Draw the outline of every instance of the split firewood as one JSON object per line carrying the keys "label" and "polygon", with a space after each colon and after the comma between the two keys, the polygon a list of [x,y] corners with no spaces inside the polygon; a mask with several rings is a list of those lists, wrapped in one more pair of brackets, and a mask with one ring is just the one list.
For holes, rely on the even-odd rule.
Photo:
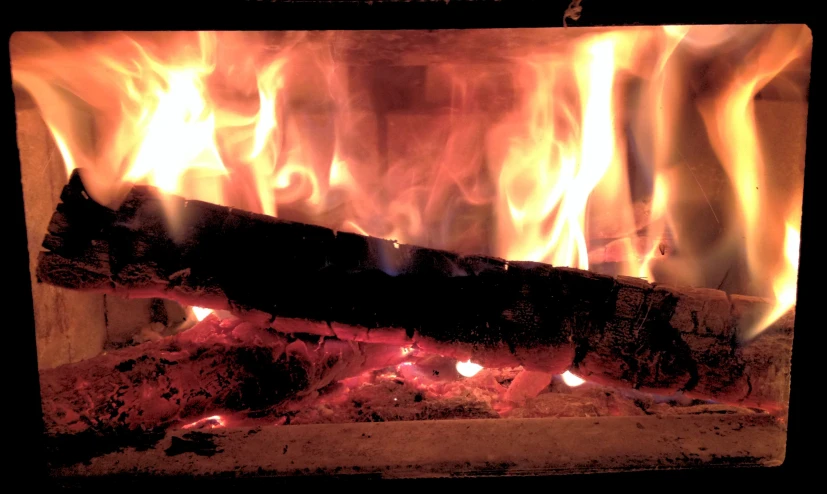
{"label": "split firewood", "polygon": [[41,371],[40,376],[44,420],[47,432],[52,436],[102,436],[108,434],[122,436],[125,431],[163,429],[176,424],[199,419],[213,412],[263,412],[288,400],[304,397],[334,382],[367,371],[401,363],[407,356],[399,346],[366,344],[329,339],[309,341],[287,337],[269,329],[233,318],[221,321],[213,314],[194,327],[177,335],[110,352],[79,362]]}
{"label": "split firewood", "polygon": [[772,301],[706,289],[679,288],[649,283],[636,278],[604,276],[580,270],[526,262],[511,262],[491,257],[467,256],[293,222],[162,193],[153,187],[135,186],[117,210],[108,209],[88,197],[77,171],[65,188],[43,244],[36,275],[40,281],[71,289],[120,294],[127,297],[163,297],[189,305],[228,310],[248,320],[267,323],[280,332],[318,334],[346,340],[416,345],[427,352],[473,360],[485,366],[518,366],[556,374],[569,369],[586,379],[611,385],[665,393],[682,390],[694,396],[765,408],[783,407],[788,401],[790,360],[795,310],[789,311],[756,337],[746,337],[773,307]]}

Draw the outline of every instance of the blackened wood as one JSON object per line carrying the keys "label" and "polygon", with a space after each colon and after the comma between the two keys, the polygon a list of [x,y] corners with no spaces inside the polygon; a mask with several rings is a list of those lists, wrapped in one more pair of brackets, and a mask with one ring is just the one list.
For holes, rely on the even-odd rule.
{"label": "blackened wood", "polygon": [[433,250],[283,220],[161,193],[152,187],[135,186],[116,212],[101,206],[87,196],[77,171],[66,186],[43,245],[37,272],[39,280],[66,288],[121,294],[130,297],[163,297],[191,305],[230,310],[248,319],[266,320],[279,331],[316,333],[354,340],[418,345],[422,349],[495,366],[520,364],[531,369],[559,372],[571,368],[589,380],[661,392],[683,390],[701,397],[771,408],[784,406],[788,398],[794,308],[756,338],[747,338],[755,323],[773,307],[770,301],[712,290],[679,288],[650,284],[635,278],[601,276],[586,271]]}

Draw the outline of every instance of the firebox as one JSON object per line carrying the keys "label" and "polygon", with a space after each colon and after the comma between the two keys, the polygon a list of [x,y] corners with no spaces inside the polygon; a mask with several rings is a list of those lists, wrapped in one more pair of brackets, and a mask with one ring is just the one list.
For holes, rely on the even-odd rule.
{"label": "firebox", "polygon": [[415,6],[326,2],[280,8],[365,15],[361,20],[311,25],[302,20],[215,29],[209,22],[181,30],[44,29],[15,32],[9,42],[45,453],[50,474],[62,477],[152,476],[375,475],[386,477],[534,475],[744,466],[779,467],[786,459],[796,323],[813,32],[802,23],[768,23],[588,22],[589,1],[543,4],[547,22],[517,16],[517,4],[489,6],[492,22],[400,21],[387,12],[478,12],[486,2],[454,2]]}

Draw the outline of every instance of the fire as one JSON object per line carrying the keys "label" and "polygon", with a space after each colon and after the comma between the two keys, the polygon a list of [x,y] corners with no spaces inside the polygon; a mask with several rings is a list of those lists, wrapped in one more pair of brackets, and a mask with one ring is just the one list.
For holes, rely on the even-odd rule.
{"label": "fire", "polygon": [[[713,274],[742,250],[753,282],[777,300],[773,319],[795,304],[800,197],[770,197],[765,159],[755,117],[755,95],[795,60],[807,55],[812,40],[806,29],[791,26],[669,26],[584,30],[565,43],[516,54],[502,72],[485,66],[444,63],[428,66],[423,80],[413,84],[419,69],[386,71],[337,59],[332,35],[299,33],[116,33],[95,35],[16,33],[11,42],[13,79],[34,98],[68,169],[84,168],[86,186],[97,201],[114,204],[128,183],[149,184],[183,196],[348,231],[437,248],[596,270],[609,260],[589,260],[590,253],[611,242],[618,267],[612,272],[663,282],[718,287]],[[735,203],[722,211],[690,173],[697,158],[680,151],[684,135],[704,134],[730,180]],[[699,63],[707,64],[734,43],[737,69],[724,68],[719,92],[690,96]],[[704,244],[702,254],[691,243],[697,221],[680,209],[690,199],[706,210],[724,233]],[[397,112],[376,94],[395,84],[406,91],[415,86],[423,93],[392,104],[422,105]],[[703,119],[700,130],[683,128],[698,109]],[[484,106],[509,92],[512,103],[492,109]],[[684,256],[666,255],[665,244],[673,244]],[[193,308],[197,318],[206,317],[207,309]]]}
{"label": "fire", "polygon": [[581,385],[585,383],[585,380],[575,375],[569,371],[565,371],[561,376],[565,384],[570,387],[576,387]]}
{"label": "fire", "polygon": [[[574,83],[559,75],[565,69],[545,60],[534,62],[535,83],[525,105],[523,121],[528,123],[527,136],[499,137],[495,144],[504,143],[509,146],[501,168],[499,184],[501,198],[499,232],[500,250],[507,259],[549,262],[554,265],[589,268],[587,242],[584,228],[587,203],[590,195],[609,168],[616,164],[615,133],[613,128],[612,97],[615,63],[615,38],[607,38],[588,43],[575,52]],[[555,99],[556,91],[564,92],[569,84],[576,86],[581,99],[581,109]],[[579,110],[583,121],[578,123],[575,113]],[[507,128],[506,132],[521,130],[516,126]]]}
{"label": "fire", "polygon": [[70,174],[76,167],[72,155],[66,142],[64,138],[57,129],[50,127],[53,137],[54,135],[55,142],[62,157],[68,174]]}
{"label": "fire", "polygon": [[759,332],[769,326],[796,304],[800,241],[800,232],[797,227],[787,222],[784,240],[784,252],[785,262],[779,270],[773,280],[773,287],[776,303],[771,312],[757,324],[756,328],[750,328],[753,332]]}
{"label": "fire", "polygon": [[[801,218],[801,198],[770,204],[762,192],[767,186],[766,164],[759,136],[755,113],[755,95],[789,64],[800,57],[811,45],[811,36],[806,28],[795,26],[781,26],[774,30],[765,45],[759,45],[748,54],[748,61],[719,96],[701,108],[712,144],[733,184],[739,208],[741,230],[745,243],[746,261],[754,279],[770,279],[776,299],[776,308],[756,328],[748,328],[749,333],[756,334],[773,322],[795,304],[796,294],[799,230],[787,217]],[[786,218],[776,211],[788,211]]]}
{"label": "fire", "polygon": [[782,307],[784,307],[784,311],[795,304],[796,298],[797,271],[799,263],[800,241],[800,231],[794,226],[788,223],[786,226],[785,245],[785,257],[786,261],[782,275],[777,277],[774,286],[776,298]]}
{"label": "fire", "polygon": [[675,126],[679,116],[680,101],[682,90],[676,82],[686,78],[672,56],[689,31],[687,26],[665,26],[664,31],[667,35],[664,45],[664,49],[660,52],[648,84],[648,89],[640,109],[642,117],[637,119],[637,131],[653,135],[650,144],[641,149],[654,171],[651,211],[651,222],[647,228],[648,250],[640,260],[637,275],[652,282],[656,279],[652,266],[658,255],[662,257],[664,253],[660,247],[667,231],[674,235],[676,230],[669,212],[674,180],[670,161],[675,139]]}
{"label": "fire", "polygon": [[472,362],[470,360],[463,362],[457,362],[456,367],[457,372],[461,375],[465,377],[472,377],[479,373],[483,368],[483,367],[478,364]]}
{"label": "fire", "polygon": [[[657,219],[650,227],[649,230],[652,239],[659,239],[663,236],[665,228],[664,222],[667,215],[669,188],[668,180],[665,174],[658,174],[655,179],[652,206],[652,217]],[[643,259],[638,272],[638,276],[645,279],[654,280],[655,278],[651,265],[657,257],[659,250],[658,242],[653,242],[653,244]]]}
{"label": "fire", "polygon": [[210,429],[221,427],[225,427],[225,423],[221,415],[214,415],[200,419],[188,424],[182,426],[183,429],[189,429],[194,427],[198,427],[208,425]]}
{"label": "fire", "polygon": [[209,315],[214,311],[208,308],[195,307],[191,307],[193,313],[198,321],[202,321]]}
{"label": "fire", "polygon": [[[131,182],[145,180],[167,192],[174,193],[181,189],[180,183],[185,172],[192,170],[209,174],[224,175],[228,173],[223,164],[214,140],[216,130],[215,113],[207,104],[204,98],[203,67],[186,67],[169,70],[158,69],[159,78],[151,89],[139,96],[142,110],[130,127],[138,131],[138,147],[129,170],[124,179]],[[199,195],[202,199],[221,202],[220,196]]]}

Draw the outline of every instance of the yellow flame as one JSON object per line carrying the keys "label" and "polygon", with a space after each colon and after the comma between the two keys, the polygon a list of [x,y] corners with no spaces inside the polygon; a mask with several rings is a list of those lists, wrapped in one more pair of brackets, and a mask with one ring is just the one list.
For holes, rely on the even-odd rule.
{"label": "yellow flame", "polygon": [[63,160],[64,165],[67,172],[67,176],[71,174],[73,170],[77,168],[71,152],[64,138],[57,129],[50,125],[49,128],[54,138],[56,146],[57,146]]}
{"label": "yellow flame", "polygon": [[657,220],[650,226],[649,231],[650,239],[654,241],[652,245],[642,261],[638,271],[638,276],[651,281],[655,279],[652,269],[652,262],[657,258],[659,253],[663,255],[659,243],[662,237],[664,230],[664,223],[663,219],[667,215],[668,201],[670,189],[667,177],[665,173],[658,173],[655,178],[653,195],[651,216]]}
{"label": "yellow flame", "polygon": [[264,68],[257,76],[257,82],[259,98],[259,109],[256,118],[252,148],[248,158],[251,163],[255,180],[255,184],[263,213],[274,216],[277,214],[277,199],[273,191],[273,177],[276,172],[276,163],[281,152],[278,116],[279,109],[278,102],[278,96],[283,89],[284,83],[283,71],[284,59],[279,59]]}
{"label": "yellow flame", "polygon": [[[602,37],[585,44],[573,55],[575,87],[582,103],[579,109],[553,97],[556,90],[564,90],[568,81],[561,75],[564,69],[548,59],[533,63],[536,82],[533,90],[526,102],[525,112],[529,126],[527,138],[513,137],[505,139],[510,143],[499,177],[500,194],[504,201],[501,209],[499,238],[502,254],[508,259],[549,262],[554,265],[578,267],[584,269],[589,267],[585,227],[586,208],[591,193],[613,165],[617,165],[613,111],[613,95],[616,37]],[[578,121],[577,112],[582,115],[582,124]]]}
{"label": "yellow flame", "polygon": [[470,361],[462,362],[457,362],[456,369],[461,376],[468,377],[472,377],[479,373],[484,367]]}
{"label": "yellow flame", "polygon": [[772,310],[757,326],[756,330],[759,331],[769,326],[796,305],[800,242],[800,231],[793,225],[787,222],[784,240],[784,262],[773,280],[773,290],[776,302]]}
{"label": "yellow flame", "polygon": [[653,261],[664,255],[661,245],[667,226],[671,225],[670,208],[670,201],[673,196],[669,177],[670,155],[674,149],[675,125],[678,120],[681,94],[679,83],[684,77],[672,61],[675,51],[691,29],[687,26],[663,26],[664,31],[667,35],[664,46],[659,55],[642,102],[643,118],[639,118],[638,132],[649,136],[648,158],[654,174],[654,181],[650,217],[650,223],[647,228],[647,239],[650,244],[639,264],[636,275],[654,282],[655,276],[652,270]]}
{"label": "yellow flame", "polygon": [[[141,96],[143,100],[143,111],[134,124],[141,143],[134,157],[132,166],[124,178],[129,181],[136,182],[146,178],[149,182],[167,192],[174,193],[180,189],[180,181],[185,171],[194,169],[219,174],[227,174],[215,143],[215,114],[205,102],[202,69],[186,69],[167,70],[157,87]],[[206,201],[223,202],[220,196],[202,197]]]}
{"label": "yellow flame", "polygon": [[209,315],[214,311],[208,308],[204,308],[192,306],[191,308],[193,313],[198,321],[202,321]]}
{"label": "yellow flame", "polygon": [[786,262],[781,275],[777,276],[774,283],[774,288],[777,300],[782,314],[788,309],[794,305],[796,301],[796,289],[798,272],[800,245],[800,231],[794,226],[788,223],[786,226],[785,241],[785,258]]}
{"label": "yellow flame", "polygon": [[565,371],[561,376],[565,384],[570,387],[576,387],[581,385],[585,383],[585,380],[575,375],[569,371]]}
{"label": "yellow flame", "polygon": [[[780,26],[771,33],[767,44],[755,48],[748,56],[747,60],[720,95],[701,109],[711,142],[733,184],[739,208],[741,231],[744,239],[747,263],[754,280],[770,279],[776,298],[776,305],[770,316],[763,319],[756,328],[747,328],[747,332],[754,335],[759,333],[795,304],[797,258],[790,255],[791,249],[797,252],[798,230],[790,225],[790,221],[775,211],[791,211],[791,217],[800,217],[800,203],[768,204],[766,200],[766,166],[758,131],[755,112],[755,95],[789,64],[802,55],[812,40],[805,26]],[[774,239],[784,239],[782,244],[773,243]],[[796,262],[793,266],[788,263],[793,257]]]}

